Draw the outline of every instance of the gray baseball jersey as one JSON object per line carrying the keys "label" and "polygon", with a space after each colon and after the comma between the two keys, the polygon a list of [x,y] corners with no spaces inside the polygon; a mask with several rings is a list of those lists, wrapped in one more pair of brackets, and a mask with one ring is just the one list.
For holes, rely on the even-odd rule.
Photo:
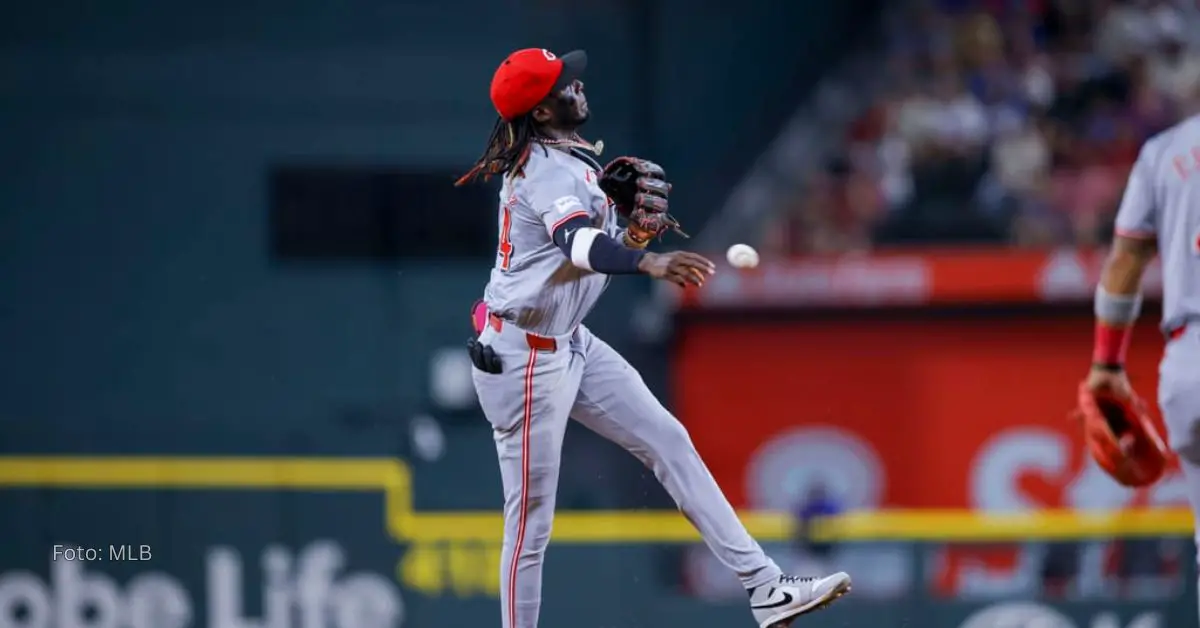
{"label": "gray baseball jersey", "polygon": [[[558,150],[535,145],[523,176],[506,182],[501,193],[499,251],[484,298],[488,308],[504,321],[486,323],[478,340],[494,350],[503,367],[497,375],[473,368],[473,382],[484,414],[493,427],[504,493],[504,528],[500,568],[502,628],[537,628],[540,611],[543,559],[552,528],[563,439],[570,418],[630,451],[652,470],[716,555],[749,589],[776,579],[781,571],[747,532],[697,453],[684,427],[655,397],[636,370],[619,353],[580,324],[607,286],[608,276],[577,269],[551,238],[556,227],[581,215],[611,235],[617,234],[615,212],[598,186],[597,164]],[[564,624],[578,618],[559,616],[553,623]]]}
{"label": "gray baseball jersey", "polygon": [[1156,239],[1163,269],[1163,328],[1170,335],[1160,366],[1158,398],[1171,447],[1178,455],[1189,501],[1198,521],[1200,517],[1200,117],[1192,117],[1146,142],[1130,175],[1126,191],[1116,219],[1116,231],[1121,236]]}
{"label": "gray baseball jersey", "polygon": [[1128,237],[1157,239],[1163,270],[1163,328],[1168,331],[1200,316],[1200,116],[1190,118],[1146,142],[1131,172],[1125,193],[1116,218],[1116,233]]}
{"label": "gray baseball jersey", "polygon": [[490,311],[528,331],[541,335],[552,336],[568,333],[580,324],[596,303],[608,284],[609,276],[576,268],[554,242],[552,236],[556,227],[579,215],[588,217],[594,226],[616,236],[618,229],[615,211],[598,185],[598,172],[594,165],[563,151],[534,145],[522,177],[506,178],[500,193],[498,253],[484,297]]}

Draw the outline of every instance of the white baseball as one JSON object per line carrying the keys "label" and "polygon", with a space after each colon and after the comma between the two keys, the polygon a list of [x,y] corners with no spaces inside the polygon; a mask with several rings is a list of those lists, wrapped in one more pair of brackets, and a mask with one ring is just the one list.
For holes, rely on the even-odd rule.
{"label": "white baseball", "polygon": [[755,268],[759,262],[759,254],[754,248],[746,244],[739,243],[730,246],[726,253],[726,257],[729,264],[735,268],[744,269],[748,269]]}

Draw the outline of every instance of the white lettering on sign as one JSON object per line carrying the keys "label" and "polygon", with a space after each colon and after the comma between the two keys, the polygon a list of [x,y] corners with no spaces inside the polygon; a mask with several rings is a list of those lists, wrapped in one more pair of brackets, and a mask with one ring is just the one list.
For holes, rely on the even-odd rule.
{"label": "white lettering on sign", "polygon": [[[401,628],[404,618],[404,604],[396,583],[374,572],[343,573],[346,553],[338,543],[318,540],[296,553],[282,546],[269,546],[261,555],[261,604],[243,601],[245,567],[239,551],[226,547],[213,547],[206,554],[206,592],[201,594],[209,628],[288,628],[295,625],[310,628]],[[0,628],[193,628],[196,598],[177,577],[159,572],[138,573],[122,588],[114,578],[81,561],[58,560],[51,562],[49,583],[29,571],[0,572]],[[260,608],[261,617],[253,617],[246,607]]]}
{"label": "white lettering on sign", "polygon": [[961,628],[1161,628],[1164,624],[1162,614],[1151,610],[1139,614],[1123,627],[1117,614],[1107,611],[1099,613],[1080,624],[1048,605],[1030,602],[1007,602],[992,605],[984,608],[970,616],[959,627]]}

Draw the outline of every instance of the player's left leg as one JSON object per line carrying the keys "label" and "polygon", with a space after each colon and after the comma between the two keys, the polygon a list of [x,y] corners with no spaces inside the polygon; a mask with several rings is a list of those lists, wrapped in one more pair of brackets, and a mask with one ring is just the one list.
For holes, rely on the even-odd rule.
{"label": "player's left leg", "polygon": [[537,628],[540,611],[544,556],[550,538],[555,508],[563,439],[568,422],[568,416],[583,369],[582,358],[570,349],[568,337],[553,338],[553,345],[534,344],[529,335],[514,326],[505,325],[499,330],[489,325],[479,339],[496,352],[504,367],[501,373],[493,375],[473,368],[472,375],[480,405],[493,430],[504,497],[504,527],[500,568],[500,586],[501,628]]}
{"label": "player's left leg", "polygon": [[682,424],[658,402],[636,370],[608,344],[581,328],[586,335],[584,373],[571,417],[629,451],[651,469],[721,562],[734,571],[750,593],[753,614],[762,628],[786,624],[792,618],[826,604],[849,590],[850,578],[842,572],[825,578],[800,578],[784,575],[746,530],[699,455]]}

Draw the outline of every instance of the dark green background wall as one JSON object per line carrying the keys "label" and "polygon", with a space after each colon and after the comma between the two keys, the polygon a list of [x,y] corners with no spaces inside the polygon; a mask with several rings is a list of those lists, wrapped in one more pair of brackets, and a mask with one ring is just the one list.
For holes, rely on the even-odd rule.
{"label": "dark green background wall", "polygon": [[[432,346],[460,342],[462,313],[486,280],[486,265],[279,268],[266,258],[266,168],[279,162],[461,168],[480,151],[493,117],[486,99],[489,74],[506,51],[528,45],[588,47],[594,63],[588,83],[596,114],[593,133],[618,152],[653,151],[681,181],[702,181],[754,125],[769,126],[760,111],[796,89],[797,66],[811,77],[832,54],[830,17],[809,3],[756,1],[706,7],[679,1],[573,10],[537,8],[555,3],[462,3],[364,2],[345,4],[308,1],[212,4],[113,2],[82,9],[75,3],[49,1],[8,8],[0,23],[0,133],[6,149],[0,159],[0,347],[0,390],[7,420],[23,425],[156,425],[169,432],[236,426],[240,433],[318,421],[343,405],[421,404],[424,357]],[[631,297],[645,285],[620,281],[589,324],[624,347]],[[720,196],[680,183],[681,211],[697,228]],[[480,207],[474,220],[493,220],[491,207]],[[31,441],[8,439],[8,447],[29,448]],[[242,447],[260,450],[267,442],[244,441]]]}

